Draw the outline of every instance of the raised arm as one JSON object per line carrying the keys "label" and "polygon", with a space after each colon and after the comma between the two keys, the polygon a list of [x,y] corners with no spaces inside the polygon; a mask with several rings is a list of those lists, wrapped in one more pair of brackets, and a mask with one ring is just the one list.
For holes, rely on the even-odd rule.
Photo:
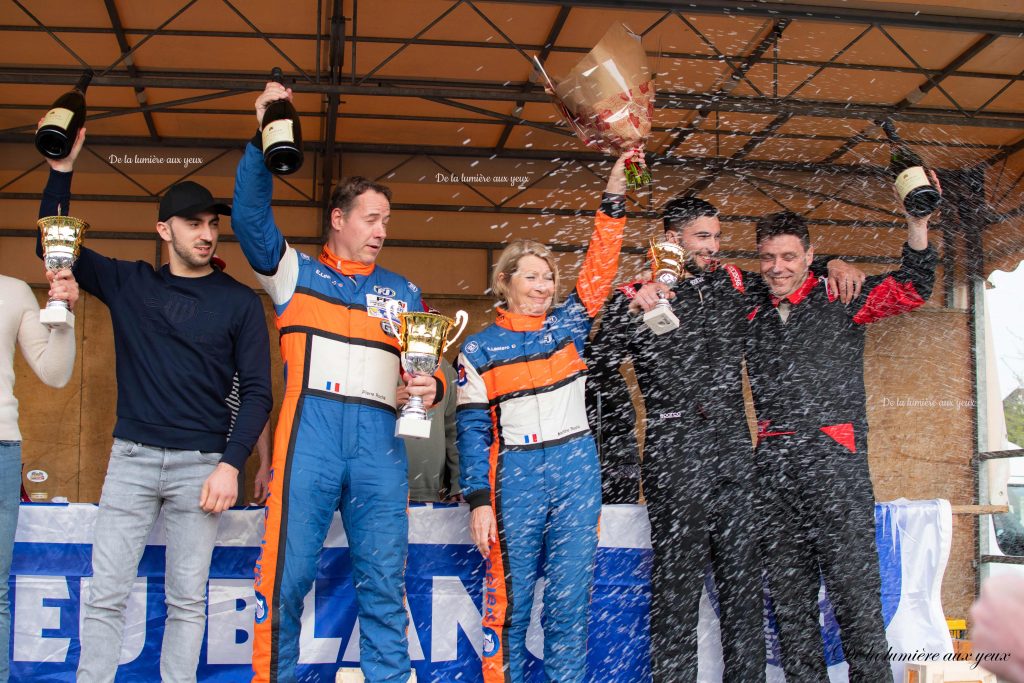
{"label": "raised arm", "polygon": [[285,254],[286,242],[274,219],[271,206],[273,190],[273,176],[264,164],[261,150],[252,141],[246,145],[245,151],[237,168],[232,207],[232,228],[248,261],[257,274],[270,277],[276,274],[280,263]]}
{"label": "raised arm", "polygon": [[[71,183],[74,164],[84,144],[86,134],[86,130],[83,126],[79,131],[71,151],[64,159],[45,159],[51,170],[46,184],[44,188],[39,211],[39,218],[56,215],[69,215]],[[43,251],[40,237],[37,233],[36,252],[38,257],[43,258]]]}
{"label": "raised arm", "polygon": [[582,268],[577,279],[576,292],[588,318],[593,319],[601,309],[610,291],[617,271],[623,232],[626,222],[625,198],[626,184],[624,169],[626,160],[633,153],[627,153],[619,158],[613,167],[597,214]]}
{"label": "raised arm", "polygon": [[[271,205],[273,193],[273,176],[263,163],[260,136],[259,131],[247,145],[237,168],[232,208],[232,228],[250,265],[256,273],[258,280],[278,307],[288,302],[294,292],[298,276],[298,254],[286,242],[274,219]],[[255,102],[256,117],[260,126],[268,103],[285,97],[291,98],[291,92],[278,83],[270,82]]]}
{"label": "raised arm", "polygon": [[[50,171],[40,204],[39,213],[40,218],[57,215],[69,215],[74,164],[84,144],[86,136],[86,128],[81,128],[72,149],[66,158],[57,160],[46,158]],[[112,289],[120,285],[120,275],[116,260],[105,257],[88,248],[83,245],[73,268],[74,277],[82,289],[98,297],[105,302]],[[36,255],[41,259],[44,255],[41,235],[37,230],[36,241]]]}
{"label": "raised arm", "polygon": [[922,305],[931,296],[939,254],[928,242],[928,224],[933,215],[922,217],[906,216],[908,227],[908,239],[903,249],[900,269],[896,271],[867,278],[864,289],[853,305],[848,307],[855,323],[864,324],[909,311]]}

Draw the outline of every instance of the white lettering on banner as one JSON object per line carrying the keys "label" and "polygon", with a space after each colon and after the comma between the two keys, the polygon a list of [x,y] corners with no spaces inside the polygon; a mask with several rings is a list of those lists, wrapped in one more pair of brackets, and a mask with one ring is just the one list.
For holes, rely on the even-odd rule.
{"label": "white lettering on banner", "polygon": [[[336,662],[343,638],[320,638],[315,635],[315,586],[306,596],[301,620],[299,664],[319,664]],[[409,621],[407,632],[410,660],[421,661],[425,658],[415,625],[406,602],[406,610]],[[348,662],[359,661],[359,647],[360,627],[358,616],[354,621],[352,630],[341,661]],[[437,614],[433,612],[432,619]]]}
{"label": "white lettering on banner", "polygon": [[[141,654],[145,644],[147,622],[146,617],[146,602],[148,586],[146,578],[136,578],[129,593],[126,605],[124,633],[119,658],[119,664],[125,664],[136,660]],[[80,581],[79,634],[82,633],[82,625],[84,614],[83,605],[91,585],[92,577],[82,577]]]}
{"label": "white lettering on banner", "polygon": [[[252,579],[209,579],[208,588],[207,663],[214,665],[234,665],[251,663],[252,650],[255,598]],[[245,634],[244,638],[238,634]]]}
{"label": "white lettering on banner", "polygon": [[342,661],[351,662],[361,661],[360,656],[359,644],[360,636],[360,627],[358,617],[354,623],[353,629],[350,638],[343,656]]}
{"label": "white lettering on banner", "polygon": [[544,637],[541,618],[543,611],[543,601],[544,589],[546,585],[546,578],[539,577],[535,585],[534,597],[529,624],[526,636],[526,646],[528,651],[539,659],[543,660],[544,656]]}
{"label": "white lettering on banner", "polygon": [[44,629],[60,629],[61,608],[57,606],[46,606],[44,600],[69,600],[69,595],[67,579],[63,577],[20,575],[15,577],[15,595],[13,661],[34,661],[38,662],[57,661],[65,662],[70,644],[70,638],[60,638],[44,637],[42,633]]}
{"label": "white lettering on banner", "polygon": [[[423,650],[418,636],[418,632],[411,614],[409,610],[409,603],[407,599],[405,604],[407,616],[409,621],[407,636],[409,644],[409,651],[410,659],[414,661],[422,661],[424,658]],[[436,615],[432,609],[431,618],[431,623],[434,623],[434,618]]]}
{"label": "white lettering on banner", "polygon": [[299,654],[298,663],[305,664],[332,663],[336,662],[341,645],[342,638],[318,638],[315,634],[315,582],[313,587],[307,594],[304,599],[299,642]]}
{"label": "white lettering on banner", "polygon": [[482,645],[483,635],[480,611],[460,578],[451,576],[434,576],[432,583],[431,610],[431,662],[453,661],[458,659],[458,633],[460,629],[466,634],[472,644],[478,658],[482,657]]}

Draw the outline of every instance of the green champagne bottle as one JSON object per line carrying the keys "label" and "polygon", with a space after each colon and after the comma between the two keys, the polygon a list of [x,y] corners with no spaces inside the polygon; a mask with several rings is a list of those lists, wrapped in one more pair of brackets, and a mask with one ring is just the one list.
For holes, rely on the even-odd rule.
{"label": "green champagne bottle", "polygon": [[895,186],[906,211],[910,215],[916,217],[926,216],[934,212],[941,201],[941,196],[937,189],[933,186],[920,157],[906,145],[895,129],[891,120],[887,119],[878,123],[882,128],[890,142],[890,159],[889,168],[895,179]]}
{"label": "green champagne bottle", "polygon": [[[294,173],[302,166],[303,158],[301,128],[299,118],[293,105],[288,99],[279,99],[269,104],[265,111],[262,122],[262,144],[265,165],[273,174],[286,175]],[[271,74],[271,80],[282,84],[282,70],[275,66]]]}
{"label": "green champagne bottle", "polygon": [[35,146],[46,158],[63,159],[69,155],[86,117],[86,106],[85,93],[94,74],[91,69],[85,71],[74,88],[60,96],[53,104],[44,117],[40,126],[35,133]]}

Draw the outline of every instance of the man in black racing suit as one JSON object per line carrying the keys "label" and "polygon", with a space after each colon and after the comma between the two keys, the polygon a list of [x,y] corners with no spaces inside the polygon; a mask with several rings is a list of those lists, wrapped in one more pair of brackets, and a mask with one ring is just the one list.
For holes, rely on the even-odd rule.
{"label": "man in black racing suit", "polygon": [[806,221],[800,215],[784,212],[765,217],[756,227],[762,277],[769,288],[750,300],[750,312],[739,317],[748,324],[746,361],[758,422],[756,458],[759,479],[757,505],[762,530],[761,541],[778,630],[784,670],[788,681],[827,683],[829,679],[820,636],[818,601],[820,582],[824,581],[837,620],[850,683],[892,682],[882,610],[880,569],[876,544],[875,499],[868,468],[866,400],[863,372],[866,325],[920,307],[931,295],[938,256],[928,242],[928,217],[907,217],[909,230],[899,270],[867,277],[858,298],[843,306],[834,291],[816,273]]}

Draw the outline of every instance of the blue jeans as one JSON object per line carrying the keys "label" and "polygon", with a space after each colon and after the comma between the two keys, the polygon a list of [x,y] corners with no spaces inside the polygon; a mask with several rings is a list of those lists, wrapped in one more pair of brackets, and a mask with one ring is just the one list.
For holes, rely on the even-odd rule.
{"label": "blue jeans", "polygon": [[0,683],[7,683],[9,676],[10,629],[11,621],[8,585],[20,500],[21,466],[21,443],[17,441],[0,441],[0,645]]}
{"label": "blue jeans", "polygon": [[116,673],[125,620],[125,607],[148,536],[162,509],[166,544],[165,593],[167,615],[161,652],[160,670],[162,683],[194,683],[206,621],[206,589],[219,516],[202,512],[199,506],[201,488],[218,463],[222,454],[159,448],[115,438],[101,496],[92,551],[93,578],[84,600],[81,634],[81,654],[77,675],[77,683],[111,683]]}

